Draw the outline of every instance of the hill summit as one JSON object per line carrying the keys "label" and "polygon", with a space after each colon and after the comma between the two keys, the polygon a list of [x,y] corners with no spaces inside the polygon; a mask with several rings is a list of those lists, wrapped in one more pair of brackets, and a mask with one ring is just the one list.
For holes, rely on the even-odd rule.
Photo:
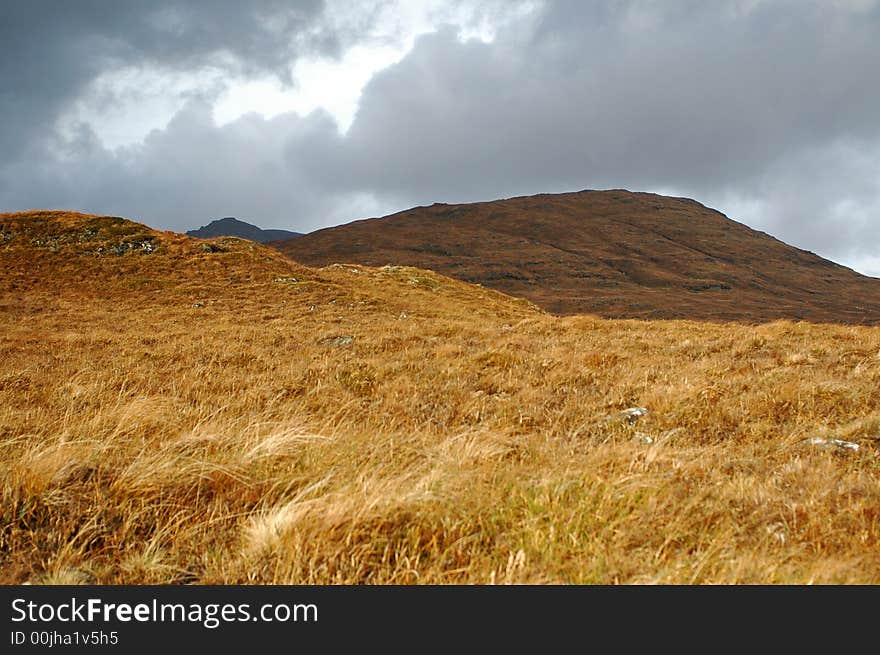
{"label": "hill summit", "polygon": [[198,238],[213,238],[231,236],[242,238],[261,243],[277,240],[284,240],[299,237],[301,233],[278,229],[264,229],[232,217],[226,217],[214,221],[196,230],[187,231],[186,235]]}
{"label": "hill summit", "polygon": [[609,318],[680,318],[701,320],[760,322],[779,319],[848,323],[880,323],[880,282],[750,228],[694,200],[621,190],[587,191],[539,195],[468,204],[435,204],[314,232],[300,238],[273,244],[288,256],[308,266],[344,262],[375,266],[394,264],[421,267],[527,299],[555,314],[594,314]]}

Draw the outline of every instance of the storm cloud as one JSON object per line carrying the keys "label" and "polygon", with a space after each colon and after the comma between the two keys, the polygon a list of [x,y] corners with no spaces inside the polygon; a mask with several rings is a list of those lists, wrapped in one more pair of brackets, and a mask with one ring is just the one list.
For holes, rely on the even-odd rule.
{"label": "storm cloud", "polygon": [[282,0],[261,0],[247,3],[225,0],[201,4],[164,0],[145,2],[137,0],[37,0],[33,2],[9,2],[0,7],[0,40],[4,45],[4,55],[0,60],[0,110],[4,118],[0,141],[3,151],[14,156],[19,148],[47,136],[65,105],[75,99],[88,83],[106,71],[128,66],[151,66],[169,70],[197,70],[209,65],[251,74],[267,70],[283,75],[286,62],[301,49],[339,47],[331,39],[313,39],[309,29],[320,17],[322,6],[320,0],[301,0],[293,5]]}
{"label": "storm cloud", "polygon": [[[880,273],[880,97],[875,64],[880,60],[880,9],[877,2],[730,1],[707,3],[686,0],[522,3],[479,4],[473,14],[496,27],[492,40],[467,39],[463,24],[436,24],[400,61],[376,73],[364,89],[351,129],[342,133],[329,113],[248,115],[218,126],[211,114],[225,76],[243,78],[271,75],[290,85],[290,62],[301,56],[339,56],[363,38],[378,14],[361,3],[218,2],[200,5],[165,0],[159,3],[122,2],[18,3],[0,10],[0,36],[16,56],[0,61],[3,161],[0,165],[0,208],[10,210],[49,206],[128,216],[160,228],[185,230],[231,214],[262,225],[303,231],[433,202],[459,202],[590,188],[627,188],[689,196],[786,241],[870,273]],[[124,147],[110,149],[87,120],[61,130],[60,120],[72,103],[95,91],[94,80],[121,67],[147,68],[197,81],[204,70],[220,71],[209,85],[185,87],[179,110],[167,125]]]}

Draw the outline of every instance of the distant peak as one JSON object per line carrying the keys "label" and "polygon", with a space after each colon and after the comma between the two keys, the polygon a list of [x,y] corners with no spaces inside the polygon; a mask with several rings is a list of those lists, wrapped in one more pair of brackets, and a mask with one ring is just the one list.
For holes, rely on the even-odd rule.
{"label": "distant peak", "polygon": [[219,225],[252,225],[234,217],[224,217],[222,218],[213,220],[209,223],[201,228],[202,229],[212,226]]}
{"label": "distant peak", "polygon": [[262,243],[278,240],[283,240],[298,237],[300,233],[285,230],[273,229],[264,229],[233,217],[225,217],[220,219],[216,219],[196,230],[192,230],[185,232],[189,236],[200,238],[211,238],[229,236],[242,238]]}

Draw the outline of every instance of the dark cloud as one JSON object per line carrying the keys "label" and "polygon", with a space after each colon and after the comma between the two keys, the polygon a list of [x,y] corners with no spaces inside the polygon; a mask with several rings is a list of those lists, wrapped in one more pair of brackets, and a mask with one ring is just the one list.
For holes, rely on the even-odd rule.
{"label": "dark cloud", "polygon": [[597,12],[593,3],[565,3],[551,8],[530,42],[458,43],[451,31],[425,37],[406,61],[376,77],[368,88],[350,135],[353,149],[363,158],[371,186],[386,184],[395,190],[416,188],[447,194],[470,193],[476,177],[503,192],[524,186],[586,182],[688,187],[699,191],[755,180],[771,163],[795,150],[844,139],[874,140],[880,136],[880,85],[869,84],[880,52],[879,23],[854,14],[837,27],[843,34],[830,39],[827,18],[821,10],[783,17],[762,5],[743,17],[719,11],[720,3],[683,3],[698,9],[685,15],[674,10],[637,13],[643,3],[614,3]]}
{"label": "dark cloud", "polygon": [[[230,215],[258,221],[265,226],[299,223],[295,218],[331,215],[342,219],[357,213],[358,194],[335,186],[328,188],[310,174],[309,153],[338,138],[336,123],[327,115],[317,111],[304,118],[290,113],[269,120],[252,113],[220,128],[213,123],[211,103],[196,98],[185,105],[164,129],[151,132],[142,143],[108,152],[88,125],[81,125],[79,131],[58,150],[58,156],[37,161],[26,160],[8,176],[20,182],[11,195],[21,198],[43,198],[39,206],[72,207],[82,211],[127,216],[160,228],[189,229],[216,217]],[[294,166],[284,159],[292,153],[303,155]]]}
{"label": "dark cloud", "polygon": [[542,10],[519,21],[510,18],[510,4],[482,5],[482,14],[500,25],[494,42],[463,41],[454,25],[422,37],[402,61],[376,75],[366,88],[352,128],[342,136],[328,115],[247,116],[220,128],[211,121],[210,98],[193,98],[165,129],[151,133],[142,144],[112,152],[104,148],[87,125],[52,146],[52,156],[34,157],[34,143],[45,143],[62,105],[80,93],[89,79],[125,61],[184,71],[218,63],[241,75],[281,71],[302,51],[342,52],[377,14],[346,21],[335,16],[336,30],[321,29],[327,18],[316,3],[301,4],[293,14],[279,13],[290,3],[215,3],[207,25],[188,3],[57,3],[58,11],[113,6],[112,16],[78,14],[67,32],[60,15],[0,17],[0,25],[37,21],[52,43],[47,56],[9,27],[16,51],[30,55],[23,69],[0,63],[6,93],[0,105],[16,129],[0,129],[0,141],[19,151],[0,172],[0,204],[10,208],[52,205],[137,216],[160,227],[190,228],[219,215],[238,215],[271,226],[305,230],[434,201],[468,201],[539,192],[612,187],[663,191],[693,197],[787,241],[848,262],[872,255],[870,244],[880,241],[880,119],[880,87],[875,81],[880,52],[880,9],[873,2],[729,1],[710,3],[690,1],[548,2]]}
{"label": "dark cloud", "polygon": [[59,114],[91,80],[106,71],[125,66],[151,66],[184,71],[210,66],[246,74],[269,71],[283,77],[288,75],[290,62],[301,48],[339,48],[331,39],[310,35],[307,28],[320,18],[323,5],[320,0],[281,0],[186,2],[171,0],[76,0],[30,0],[26,2],[5,2],[0,5],[0,39],[5,54],[0,59],[0,114],[4,119],[0,132],[0,150],[9,158],[50,133]]}

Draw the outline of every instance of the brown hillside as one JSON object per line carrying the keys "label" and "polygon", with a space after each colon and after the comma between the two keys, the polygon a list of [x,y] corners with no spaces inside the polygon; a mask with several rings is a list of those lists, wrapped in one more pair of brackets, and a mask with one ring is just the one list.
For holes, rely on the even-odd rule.
{"label": "brown hillside", "polygon": [[[414,303],[423,305],[427,317],[459,316],[465,311],[517,318],[540,311],[530,303],[432,273],[406,267],[388,267],[371,271],[356,267],[330,267],[319,271],[294,263],[271,248],[236,237],[201,239],[170,232],[160,232],[124,218],[55,211],[37,211],[0,214],[0,308],[17,313],[26,311],[28,304],[38,298],[47,302],[100,300],[113,305],[190,307],[210,309],[220,302],[228,309],[247,311],[268,307],[278,310],[295,298],[297,307],[319,304],[380,307],[390,313],[410,310]],[[426,294],[432,298],[430,304],[421,302]]]}
{"label": "brown hillside", "polygon": [[693,200],[619,190],[540,195],[461,205],[436,204],[315,232],[296,239],[271,244],[295,260],[313,266],[345,261],[374,266],[398,264],[425,268],[531,300],[544,309],[557,314],[591,313],[606,317],[661,318],[757,322],[782,319],[848,323],[880,323],[880,282],[749,228]]}

